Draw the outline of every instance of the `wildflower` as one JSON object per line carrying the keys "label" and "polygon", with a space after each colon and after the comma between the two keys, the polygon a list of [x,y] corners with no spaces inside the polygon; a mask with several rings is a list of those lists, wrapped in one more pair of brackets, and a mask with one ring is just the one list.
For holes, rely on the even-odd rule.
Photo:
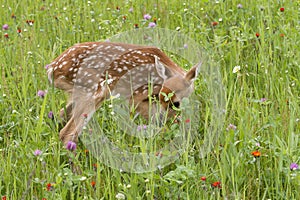
{"label": "wildflower", "polygon": [[69,151],[74,151],[75,150],[77,146],[75,142],[71,141],[68,141],[67,145],[66,143],[66,149],[71,150]]}
{"label": "wildflower", "polygon": [[18,28],[17,31],[18,35],[19,34],[22,32],[21,28]]}
{"label": "wildflower", "polygon": [[49,67],[48,63],[44,68],[47,70]]}
{"label": "wildflower", "polygon": [[282,33],[278,36],[282,37],[286,36]]}
{"label": "wildflower", "polygon": [[9,25],[8,24],[4,24],[2,27],[3,30],[8,30],[9,29]]}
{"label": "wildflower", "polygon": [[30,26],[32,26],[34,24],[34,20],[26,20],[26,23]]}
{"label": "wildflower", "polygon": [[96,183],[95,181],[91,181],[91,186],[94,187],[95,187]]}
{"label": "wildflower", "polygon": [[2,196],[2,200],[6,200],[7,199],[6,196]]}
{"label": "wildflower", "polygon": [[145,130],[147,129],[147,125],[140,125],[136,127],[138,128],[137,129],[138,131]]}
{"label": "wildflower", "polygon": [[217,26],[219,23],[216,21],[215,21],[210,24],[213,26]]}
{"label": "wildflower", "polygon": [[37,156],[41,155],[42,153],[42,151],[38,149],[34,151],[34,155]]}
{"label": "wildflower", "polygon": [[236,130],[238,128],[233,124],[229,124],[227,128],[226,129],[227,131],[232,130]]}
{"label": "wildflower", "polygon": [[14,13],[12,13],[11,17],[12,19],[16,19],[16,17]]}
{"label": "wildflower", "polygon": [[54,116],[53,111],[49,111],[48,116],[49,119],[54,119]]}
{"label": "wildflower", "polygon": [[283,7],[281,7],[280,10],[282,12],[284,12],[285,8]]}
{"label": "wildflower", "polygon": [[290,166],[290,170],[294,171],[295,170],[299,169],[299,165],[296,163],[291,163]]}
{"label": "wildflower", "polygon": [[221,188],[221,182],[217,181],[218,182],[213,182],[211,185],[212,187],[217,188]]}
{"label": "wildflower", "polygon": [[155,155],[156,157],[160,157],[160,159],[163,155],[162,152],[156,152]]}
{"label": "wildflower", "polygon": [[96,171],[98,166],[97,163],[94,163],[93,165],[93,169]]}
{"label": "wildflower", "polygon": [[268,99],[266,98],[262,98],[261,97],[260,102],[264,102]]}
{"label": "wildflower", "polygon": [[155,18],[157,17],[153,18],[153,21],[156,25],[157,21],[157,18]]}
{"label": "wildflower", "polygon": [[118,193],[116,196],[116,197],[118,200],[125,199],[125,195],[121,193]]}
{"label": "wildflower", "polygon": [[261,35],[258,33],[255,34],[257,38]]}
{"label": "wildflower", "polygon": [[44,97],[46,93],[45,91],[41,90],[40,89],[37,93],[37,97],[38,96],[42,98],[44,98]]}
{"label": "wildflower", "polygon": [[238,73],[236,72],[240,71],[241,67],[238,65],[239,66],[235,66],[233,69],[233,73]]}
{"label": "wildflower", "polygon": [[184,44],[183,48],[186,49],[188,48],[188,45],[186,44]]}
{"label": "wildflower", "polygon": [[116,8],[117,11],[120,11],[120,7],[118,5]]}
{"label": "wildflower", "polygon": [[219,22],[222,22],[224,20],[221,18],[219,18]]}
{"label": "wildflower", "polygon": [[85,112],[83,115],[84,118],[87,118],[88,116],[87,112],[86,114]]}
{"label": "wildflower", "polygon": [[126,21],[127,17],[125,15],[122,17],[123,21]]}
{"label": "wildflower", "polygon": [[8,33],[5,33],[4,36],[5,38],[9,38],[9,37]]}
{"label": "wildflower", "polygon": [[151,19],[151,15],[147,14],[146,14],[142,17],[146,20],[150,20]]}
{"label": "wildflower", "polygon": [[185,122],[186,123],[190,123],[190,119],[186,119]]}
{"label": "wildflower", "polygon": [[237,7],[239,9],[243,8],[242,4],[238,4]]}
{"label": "wildflower", "polygon": [[46,186],[46,190],[48,191],[52,191],[53,189],[54,184],[50,183],[49,182]]}
{"label": "wildflower", "polygon": [[87,156],[89,154],[89,150],[87,149],[85,149],[84,152]]}
{"label": "wildflower", "polygon": [[260,143],[258,141],[257,143],[256,141],[255,146],[260,147]]}
{"label": "wildflower", "polygon": [[48,200],[46,198],[42,198],[42,200]]}
{"label": "wildflower", "polygon": [[133,12],[133,8],[132,7],[128,10],[131,14]]}
{"label": "wildflower", "polygon": [[139,25],[138,24],[134,24],[134,28],[137,29],[139,28]]}
{"label": "wildflower", "polygon": [[150,22],[148,26],[150,28],[154,28],[156,25],[156,23],[152,22]]}
{"label": "wildflower", "polygon": [[206,177],[204,176],[203,175],[200,179],[203,181],[206,181]]}
{"label": "wildflower", "polygon": [[250,154],[252,155],[256,158],[261,156],[261,152],[257,150],[255,151],[254,151]]}

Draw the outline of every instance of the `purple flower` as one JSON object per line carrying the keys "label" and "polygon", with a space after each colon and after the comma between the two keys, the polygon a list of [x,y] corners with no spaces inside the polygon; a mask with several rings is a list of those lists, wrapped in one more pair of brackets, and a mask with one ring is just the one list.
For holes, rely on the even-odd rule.
{"label": "purple flower", "polygon": [[146,14],[142,17],[146,20],[147,20],[151,19],[151,15],[147,14]]}
{"label": "purple flower", "polygon": [[34,152],[34,155],[37,156],[38,156],[42,154],[42,151],[38,149],[37,148]]}
{"label": "purple flower", "polygon": [[260,101],[262,102],[264,102],[268,99],[266,98],[261,98]]}
{"label": "purple flower", "polygon": [[47,71],[49,67],[48,63],[45,67],[45,68]]}
{"label": "purple flower", "polygon": [[37,93],[37,97],[38,96],[42,98],[44,98],[44,97],[46,93],[45,91],[41,90],[40,89]]}
{"label": "purple flower", "polygon": [[68,141],[67,145],[66,143],[66,149],[71,150],[69,151],[74,151],[75,150],[77,146],[75,142],[71,141]]}
{"label": "purple flower", "polygon": [[129,10],[130,14],[131,13],[133,12],[133,8],[131,7]]}
{"label": "purple flower", "polygon": [[297,163],[291,163],[290,166],[290,170],[292,170],[293,171],[298,169],[299,167]]}
{"label": "purple flower", "polygon": [[9,26],[8,24],[4,24],[2,27],[3,30],[8,30]]}
{"label": "purple flower", "polygon": [[188,45],[186,44],[184,44],[183,48],[186,49],[188,48]]}
{"label": "purple flower", "polygon": [[156,26],[156,23],[152,22],[150,22],[148,26],[148,27],[153,28]]}
{"label": "purple flower", "polygon": [[237,7],[239,9],[243,8],[242,4],[238,4]]}
{"label": "purple flower", "polygon": [[233,124],[229,124],[227,128],[226,129],[227,131],[232,130],[236,130],[238,128]]}
{"label": "purple flower", "polygon": [[147,125],[139,125],[137,128],[138,131],[145,130],[147,129]]}
{"label": "purple flower", "polygon": [[54,119],[53,111],[50,111],[48,114],[48,118],[50,119]]}

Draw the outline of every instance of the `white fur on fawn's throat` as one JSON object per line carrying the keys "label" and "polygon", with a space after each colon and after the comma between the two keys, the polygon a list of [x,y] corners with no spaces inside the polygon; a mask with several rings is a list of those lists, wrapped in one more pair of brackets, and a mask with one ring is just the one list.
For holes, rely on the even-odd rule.
{"label": "white fur on fawn's throat", "polygon": [[[159,97],[159,102],[165,110],[170,109],[169,104],[175,101],[180,102],[182,98],[187,96],[192,92],[193,82],[197,74],[198,66],[195,66],[187,72],[178,66],[165,54],[159,49],[155,47],[144,46],[129,44],[105,42],[86,42],[88,43],[77,44],[65,51],[49,65],[47,72],[50,83],[56,87],[66,91],[72,94],[72,98],[67,106],[66,113],[60,112],[66,116],[66,125],[60,132],[60,137],[65,144],[70,140],[77,141],[78,134],[82,131],[82,127],[86,121],[81,119],[83,114],[90,116],[100,106],[102,101],[106,99],[111,95],[117,94],[129,99],[135,105],[136,109],[143,116],[147,118],[148,114],[147,111],[151,105],[144,103],[149,98],[148,87],[150,83],[156,87],[152,92]],[[162,96],[162,92],[167,94],[171,92],[175,94],[166,102]],[[92,105],[93,103],[94,107],[87,105]]]}

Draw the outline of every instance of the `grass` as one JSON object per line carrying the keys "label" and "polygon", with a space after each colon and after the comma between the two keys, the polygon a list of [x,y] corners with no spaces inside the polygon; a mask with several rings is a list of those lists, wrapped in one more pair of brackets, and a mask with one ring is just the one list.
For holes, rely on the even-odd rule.
{"label": "grass", "polygon": [[[93,1],[79,1],[5,1],[1,3],[1,25],[9,24],[8,30],[1,29],[0,65],[1,69],[0,96],[1,117],[0,132],[0,196],[7,199],[114,199],[118,198],[135,199],[299,199],[300,174],[298,170],[290,170],[290,163],[300,163],[299,133],[300,77],[300,47],[299,1],[272,1],[260,0],[252,2],[244,0],[238,1],[190,1],[183,3],[176,1]],[[212,110],[209,100],[210,96],[206,92],[203,74],[197,81],[196,93],[201,100],[201,117],[203,125],[196,134],[196,139],[185,144],[185,152],[175,161],[166,167],[147,173],[127,173],[106,165],[85,152],[85,146],[79,142],[76,156],[64,148],[58,137],[60,119],[58,115],[59,109],[67,104],[65,94],[49,85],[44,67],[68,47],[80,42],[105,40],[117,34],[134,29],[135,23],[141,28],[145,27],[157,17],[157,28],[166,28],[184,33],[197,42],[209,56],[210,66],[220,71],[225,92],[225,122],[221,129],[212,151],[204,157],[199,156],[203,137],[207,134],[206,128],[217,121],[211,120]],[[110,139],[120,146],[139,147],[132,151],[138,151],[144,144],[120,134],[117,127],[107,125],[105,130]],[[104,126],[109,117],[109,107],[104,106],[101,110]],[[69,164],[69,158],[80,168],[82,173],[73,173]],[[160,137],[156,142],[158,146],[170,141]],[[37,96],[39,90],[48,90],[44,98]],[[148,13],[153,17],[148,21],[143,19],[143,15]],[[38,156],[33,155],[36,149],[40,149],[43,153]],[[261,154],[258,158],[251,154],[256,150]],[[51,110],[54,114],[54,120],[47,117]],[[240,66],[240,71],[233,73],[234,66]],[[26,20],[34,20],[33,24]]]}

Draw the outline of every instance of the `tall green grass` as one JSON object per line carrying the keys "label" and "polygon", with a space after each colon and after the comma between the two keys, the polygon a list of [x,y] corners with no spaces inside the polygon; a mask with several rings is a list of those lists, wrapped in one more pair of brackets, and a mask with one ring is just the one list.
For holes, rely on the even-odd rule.
{"label": "tall green grass", "polygon": [[[8,24],[10,29],[0,31],[1,46],[0,51],[1,80],[0,85],[1,118],[0,131],[0,196],[10,199],[115,199],[122,194],[128,199],[300,199],[300,175],[298,170],[290,171],[290,164],[294,162],[300,164],[299,131],[300,93],[300,46],[299,1],[270,1],[262,0],[254,1],[188,1],[184,3],[177,1],[79,1],[5,1],[0,3],[1,25]],[[45,66],[69,46],[79,42],[104,40],[116,34],[133,29],[136,23],[140,28],[148,26],[149,21],[142,20],[145,13],[157,18],[157,27],[177,30],[191,37],[206,51],[215,67],[220,69],[226,91],[226,121],[213,150],[206,157],[199,159],[199,152],[202,136],[186,147],[187,151],[172,164],[155,172],[138,174],[122,172],[111,168],[98,161],[86,152],[84,146],[79,144],[76,156],[64,148],[58,137],[60,119],[58,115],[59,109],[67,104],[65,94],[48,84]],[[211,110],[209,103],[205,103],[208,97],[204,91],[200,90],[195,91],[203,101],[203,124],[214,123],[209,120]],[[81,169],[81,173],[73,173],[69,158]],[[48,90],[44,98],[37,96],[39,90]],[[122,137],[111,128],[110,137]],[[233,73],[233,68],[239,65],[242,69],[237,73]],[[260,157],[254,157],[251,153],[257,150],[261,153]],[[36,149],[40,149],[43,153],[38,156],[33,155]],[[55,118],[50,120],[47,115],[52,110]],[[234,124],[237,128],[226,130],[229,124]],[[220,188],[211,185],[216,182],[221,182]],[[27,20],[34,20],[33,26],[28,24]],[[104,107],[101,112],[108,112],[108,108]],[[282,6],[284,11],[279,11]]]}

